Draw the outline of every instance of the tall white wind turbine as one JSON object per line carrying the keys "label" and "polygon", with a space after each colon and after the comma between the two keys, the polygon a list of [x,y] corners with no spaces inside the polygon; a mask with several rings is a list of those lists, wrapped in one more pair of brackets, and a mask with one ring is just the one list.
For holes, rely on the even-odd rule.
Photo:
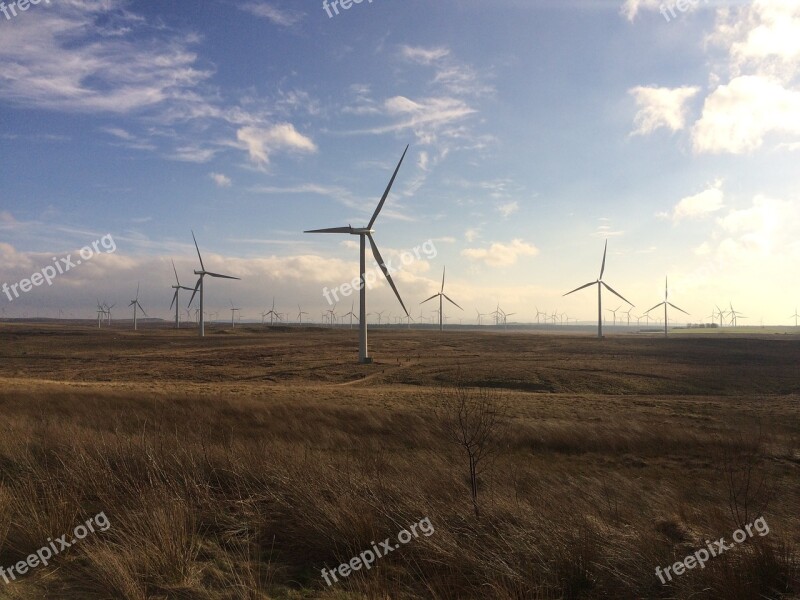
{"label": "tall white wind turbine", "polygon": [[366,242],[369,240],[373,255],[394,292],[404,311],[408,315],[406,308],[395,285],[373,238],[373,226],[390,192],[401,165],[408,150],[407,146],[374,213],[366,227],[360,228],[349,226],[306,231],[303,233],[341,233],[360,236],[360,282],[359,353],[359,362],[367,364],[372,362],[368,352],[368,347],[365,273],[366,275]]}
{"label": "tall white wind turbine", "polygon": [[240,280],[240,278],[236,277],[219,274],[206,271],[202,259],[193,230],[192,235],[200,263],[201,270],[194,270],[194,274],[199,276],[188,305],[191,306],[193,300],[199,289],[199,336],[204,338],[204,324],[205,318],[203,310],[204,304],[204,277],[207,275],[216,278],[223,278],[227,279]]}
{"label": "tall white wind turbine", "polygon": [[563,295],[565,296],[594,285],[597,285],[598,289],[598,338],[602,338],[602,288],[604,287],[609,291],[633,307],[634,305],[623,297],[607,284],[603,281],[603,277],[605,266],[607,250],[607,241],[606,239],[600,274],[597,280],[583,285]]}
{"label": "tall white wind turbine", "polygon": [[795,313],[791,316],[788,318],[794,318],[795,320],[795,326],[797,329],[798,325],[798,318],[800,318],[800,315],[798,315],[798,312],[796,307]]}
{"label": "tall white wind turbine", "polygon": [[423,301],[419,304],[423,304],[428,301],[438,297],[439,299],[439,307],[438,311],[439,319],[440,331],[443,331],[443,299],[447,299],[449,302],[463,311],[463,308],[461,307],[451,299],[443,292],[444,288],[446,268],[443,268],[443,275],[441,288],[439,293],[437,293]]}
{"label": "tall white wind turbine", "polygon": [[689,316],[689,313],[678,307],[668,301],[668,278],[665,278],[665,300],[648,310],[645,314],[663,305],[664,307],[664,334],[666,338],[668,335],[668,316],[667,312],[669,306],[681,312]]}

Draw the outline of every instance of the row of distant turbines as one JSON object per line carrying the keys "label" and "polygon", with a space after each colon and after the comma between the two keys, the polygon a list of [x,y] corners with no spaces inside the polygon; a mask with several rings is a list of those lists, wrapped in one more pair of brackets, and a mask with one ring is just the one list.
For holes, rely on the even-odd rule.
{"label": "row of distant turbines", "polygon": [[[372,363],[368,347],[368,333],[366,291],[366,246],[368,241],[373,256],[402,307],[407,322],[410,326],[411,318],[374,239],[374,225],[388,197],[409,148],[407,145],[369,222],[363,227],[343,226],[331,228],[308,230],[304,233],[345,234],[359,237],[360,278],[359,315],[355,314],[353,308],[344,318],[349,317],[351,328],[354,318],[359,326],[359,363]],[[204,277],[239,280],[238,277],[206,271],[196,238],[192,232],[193,239],[201,268],[193,273],[199,277],[193,289],[181,285],[173,263],[176,280],[171,308],[175,305],[175,325],[179,328],[179,294],[181,290],[192,291],[189,308],[199,292],[198,327],[199,336],[203,337],[205,332],[204,291]],[[597,286],[598,302],[598,338],[603,338],[603,322],[602,293],[604,288],[633,308],[633,304],[612,288],[603,278],[605,270],[608,243],[606,240],[599,277],[565,294],[565,296],[593,286]],[[438,312],[439,328],[444,329],[444,300],[463,311],[462,307],[444,293],[445,271],[443,270],[442,284],[439,292],[424,300],[420,304],[438,299]],[[685,314],[690,314],[669,301],[668,283],[665,279],[665,291],[664,300],[644,312],[649,321],[649,313],[661,307],[664,311],[664,336],[668,335],[668,312],[671,308]],[[507,318],[515,314],[503,312],[498,305],[493,313],[484,314],[476,309],[479,325],[486,316],[494,317],[496,325],[507,325]],[[729,312],[716,308],[715,317],[719,317],[721,324],[724,317],[729,316],[733,325],[746,316],[735,311],[731,304]],[[112,306],[101,305],[98,300],[98,325],[104,315],[110,323]],[[272,309],[262,314],[262,323],[268,316],[271,324],[282,319],[275,310],[274,299]],[[130,304],[133,309],[135,329],[138,309],[147,316],[139,302],[137,285],[137,294]],[[336,323],[335,309],[330,309],[321,316],[332,324]],[[235,326],[235,314],[241,310],[230,303],[232,325]],[[616,325],[616,316],[621,307],[610,310]],[[540,316],[549,317],[537,309],[537,323]],[[307,314],[299,308],[298,319]],[[551,318],[554,324],[559,316],[554,314]],[[379,325],[381,321],[381,313],[377,313]],[[796,309],[794,319],[799,319]],[[627,314],[630,323],[630,309]]]}

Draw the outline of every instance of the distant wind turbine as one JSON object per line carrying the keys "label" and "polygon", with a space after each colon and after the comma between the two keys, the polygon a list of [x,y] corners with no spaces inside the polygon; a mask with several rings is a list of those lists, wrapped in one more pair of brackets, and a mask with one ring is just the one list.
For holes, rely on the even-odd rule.
{"label": "distant wind turbine", "polygon": [[443,268],[443,275],[441,288],[439,293],[436,293],[419,304],[423,304],[428,301],[438,297],[439,299],[439,319],[440,331],[443,331],[443,299],[446,299],[452,304],[458,308],[463,311],[463,308],[461,307],[451,299],[443,292],[444,288],[445,280],[445,268]]}
{"label": "distant wind turbine", "polygon": [[790,318],[794,318],[795,320],[795,327],[798,327],[798,319],[800,316],[798,313],[797,309],[796,307],[794,315],[790,316]]}
{"label": "distant wind turbine", "polygon": [[746,319],[748,318],[741,313],[734,310],[731,303],[729,301],[731,319],[731,323],[733,327],[737,327],[738,323],[738,319]]}
{"label": "distant wind turbine", "polygon": [[133,306],[133,329],[136,330],[137,328],[137,308],[141,310],[144,316],[147,317],[146,313],[139,302],[139,285],[137,282],[137,288],[136,295],[135,299],[131,300],[129,307]]}
{"label": "distant wind turbine", "polygon": [[242,310],[239,308],[235,307],[231,300],[229,299],[231,314],[231,319],[232,329],[236,328],[235,327],[235,314],[236,312]]}
{"label": "distant wind turbine", "polygon": [[353,322],[353,318],[355,318],[357,322],[358,321],[358,317],[354,314],[354,300],[351,306],[351,311],[342,316],[345,318],[349,316],[350,318],[350,329],[352,329]]}
{"label": "distant wind turbine", "polygon": [[566,296],[585,288],[595,285],[598,287],[598,338],[602,338],[602,288],[604,287],[609,291],[633,307],[634,305],[623,297],[602,280],[603,277],[605,266],[607,250],[607,240],[606,240],[600,274],[597,280],[583,285],[563,295]]}
{"label": "distant wind turbine", "polygon": [[366,227],[360,228],[349,226],[306,231],[305,233],[342,233],[360,236],[360,283],[359,358],[359,363],[372,363],[368,350],[368,326],[366,316],[367,312],[366,305],[366,243],[368,239],[374,257],[394,292],[406,315],[408,313],[375,242],[372,235],[374,232],[372,228],[390,192],[408,149],[407,146],[369,222]]}
{"label": "distant wind turbine", "polygon": [[664,307],[664,334],[666,338],[668,335],[668,307],[671,307],[682,312],[687,315],[689,315],[689,313],[678,307],[668,301],[668,280],[669,279],[665,278],[665,300],[646,311],[646,314],[655,309],[663,305]]}
{"label": "distant wind turbine", "polygon": [[173,259],[172,264],[176,279],[176,285],[171,286],[175,290],[170,308],[171,309],[174,303],[175,309],[175,327],[177,330],[180,326],[179,315],[179,292],[181,289],[191,291],[194,289],[190,288],[181,285],[178,276]]}

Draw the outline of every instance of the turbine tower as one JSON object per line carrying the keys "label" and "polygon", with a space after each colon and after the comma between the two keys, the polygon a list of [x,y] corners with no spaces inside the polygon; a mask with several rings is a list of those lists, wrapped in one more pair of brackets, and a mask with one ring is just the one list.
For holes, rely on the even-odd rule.
{"label": "turbine tower", "polygon": [[645,314],[663,305],[664,307],[664,334],[666,338],[668,335],[668,316],[667,312],[669,307],[671,307],[682,312],[687,315],[689,315],[689,313],[678,307],[668,301],[668,280],[669,279],[665,278],[665,300],[648,310]]}
{"label": "turbine tower", "polygon": [[443,292],[445,280],[445,268],[443,268],[443,275],[441,289],[439,293],[435,294],[429,298],[419,304],[422,304],[437,297],[439,298],[439,319],[440,331],[443,331],[443,299],[447,299],[449,302],[463,311],[463,308],[461,307],[451,299]]}
{"label": "turbine tower", "polygon": [[137,308],[141,310],[144,316],[147,317],[146,313],[139,302],[139,285],[137,282],[137,290],[135,299],[131,300],[129,307],[132,306],[133,308],[133,329],[137,331]]}
{"label": "turbine tower", "polygon": [[795,326],[797,329],[798,325],[798,319],[800,316],[798,313],[797,309],[796,307],[795,313],[791,316],[788,318],[794,318],[795,320]]}
{"label": "turbine tower", "polygon": [[179,318],[179,292],[181,289],[191,291],[194,289],[190,288],[181,285],[179,280],[173,259],[172,264],[176,279],[176,285],[170,286],[175,290],[170,308],[171,309],[174,303],[175,309],[175,328],[178,329],[180,325]]}
{"label": "turbine tower", "polygon": [[598,338],[602,340],[602,288],[604,287],[609,291],[633,307],[635,306],[623,297],[607,284],[603,281],[603,277],[605,266],[607,250],[607,241],[606,239],[600,274],[597,280],[583,285],[563,295],[565,296],[594,285],[597,285],[598,291]]}
{"label": "turbine tower", "polygon": [[240,278],[236,277],[219,274],[206,271],[202,259],[193,230],[192,235],[200,263],[201,270],[194,270],[194,274],[199,276],[188,306],[191,306],[193,300],[199,289],[199,300],[200,304],[199,311],[199,336],[204,338],[204,324],[205,318],[203,310],[204,302],[204,277],[207,275],[216,278],[223,278],[227,279],[240,280]]}
{"label": "turbine tower", "polygon": [[305,233],[341,233],[360,236],[360,282],[359,353],[359,363],[366,364],[373,362],[369,356],[368,347],[365,273],[366,275],[366,242],[369,240],[373,255],[394,292],[407,316],[408,314],[404,304],[373,238],[373,226],[390,192],[405,156],[408,150],[407,146],[374,213],[366,227],[360,228],[355,228],[351,226],[305,231]]}
{"label": "turbine tower", "polygon": [[235,329],[235,314],[236,312],[242,310],[239,308],[233,306],[232,300],[229,299],[231,314],[232,312],[231,317],[232,329]]}

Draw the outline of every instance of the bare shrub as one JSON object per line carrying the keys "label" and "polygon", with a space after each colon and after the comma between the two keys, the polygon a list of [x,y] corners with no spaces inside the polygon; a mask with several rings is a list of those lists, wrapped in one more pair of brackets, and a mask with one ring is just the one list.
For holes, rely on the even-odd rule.
{"label": "bare shrub", "polygon": [[478,501],[479,477],[501,450],[501,441],[507,428],[507,408],[500,392],[490,388],[471,388],[458,381],[454,386],[443,388],[436,409],[436,415],[446,439],[462,448],[467,457],[471,499],[476,517],[480,518],[480,510]]}

